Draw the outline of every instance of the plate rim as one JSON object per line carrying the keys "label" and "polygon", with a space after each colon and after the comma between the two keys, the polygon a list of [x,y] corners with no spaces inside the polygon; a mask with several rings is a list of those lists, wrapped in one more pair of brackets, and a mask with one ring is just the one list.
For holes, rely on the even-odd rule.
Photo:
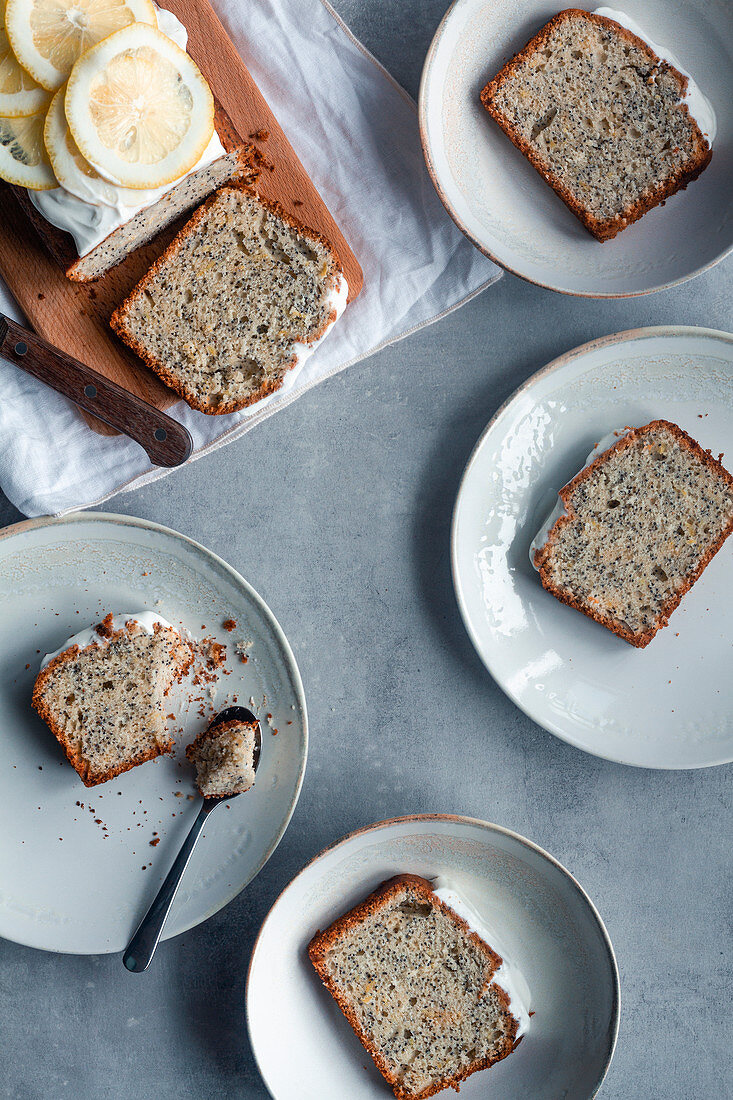
{"label": "plate rim", "polygon": [[249,1040],[256,1066],[263,1082],[273,1100],[290,1100],[274,1095],[264,1074],[253,1037],[250,998],[250,980],[265,928],[273,912],[284,896],[307,871],[324,857],[361,836],[402,824],[440,822],[454,822],[463,825],[476,826],[490,833],[496,833],[510,838],[546,860],[567,879],[589,909],[600,932],[610,966],[613,987],[612,992],[611,1022],[608,1051],[600,1075],[588,1100],[596,1097],[604,1082],[616,1049],[620,1026],[621,1000],[619,970],[614,948],[606,926],[595,904],[575,876],[554,856],[539,845],[510,828],[467,815],[440,813],[421,813],[394,817],[360,827],[332,842],[311,858],[289,881],[278,894],[266,914],[255,939],[247,969],[245,989],[245,1011]]}
{"label": "plate rim", "polygon": [[[160,941],[171,940],[204,923],[227,906],[254,880],[270,859],[279,845],[289,825],[301,794],[308,759],[309,743],[309,728],[305,693],[299,668],[291,646],[278,620],[267,603],[247,580],[232,566],[217,554],[189,536],[156,522],[116,513],[75,511],[61,516],[44,516],[25,519],[0,530],[0,544],[16,536],[47,527],[70,526],[82,522],[90,522],[145,530],[177,539],[212,560],[240,586],[268,621],[278,644],[283,652],[294,684],[296,700],[302,716],[303,736],[303,748],[294,792],[285,817],[261,861],[244,883],[225,895],[223,900],[197,920],[191,921],[174,933],[163,929]],[[47,947],[3,934],[2,938],[33,949],[68,955],[117,954],[117,950],[82,952],[54,947]]]}
{"label": "plate rim", "polygon": [[470,2],[470,0],[452,0],[436,29],[427,52],[421,73],[417,100],[418,110],[418,125],[421,145],[428,174],[442,204],[458,229],[482,254],[504,270],[536,286],[572,297],[605,300],[635,298],[670,289],[688,282],[716,266],[733,252],[733,242],[717,257],[672,281],[654,285],[641,290],[616,292],[581,291],[557,286],[533,277],[512,266],[484,244],[465,226],[442,184],[440,177],[436,169],[428,134],[427,108],[428,88],[441,40],[456,9]]}
{"label": "plate rim", "polygon": [[466,482],[487,437],[498,421],[515,401],[525,395],[536,383],[575,360],[600,349],[644,339],[664,337],[674,339],[691,336],[717,340],[733,345],[733,332],[702,327],[701,326],[651,326],[625,330],[589,341],[565,352],[540,368],[516,388],[501,404],[482,431],[472,450],[461,475],[453,506],[450,529],[450,557],[453,588],[463,624],[476,653],[497,686],[531,721],[577,750],[614,763],[651,771],[690,771],[727,764],[733,761],[733,756],[723,757],[712,762],[679,766],[662,763],[655,766],[635,763],[588,748],[545,721],[540,721],[496,676],[487,657],[483,653],[472,625],[462,587],[458,559],[458,514]]}

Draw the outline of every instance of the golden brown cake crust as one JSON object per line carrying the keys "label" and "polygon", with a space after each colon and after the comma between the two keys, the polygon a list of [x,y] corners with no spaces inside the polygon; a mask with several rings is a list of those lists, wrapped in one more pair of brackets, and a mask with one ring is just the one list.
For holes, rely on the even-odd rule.
{"label": "golden brown cake crust", "polygon": [[[542,158],[494,104],[494,97],[504,82],[512,76],[521,63],[543,48],[554,29],[566,22],[581,18],[609,28],[644,52],[651,61],[658,61],[657,56],[647,42],[613,20],[584,10],[570,8],[558,13],[519,51],[483,89],[480,95],[483,106],[508,137],[549,185],[596,239],[602,242],[610,239],[677,192],[686,188],[708,165],[712,157],[712,150],[694,119],[689,116],[703,145],[699,156],[686,168],[681,168],[646,196],[635,201],[622,213],[608,219],[599,219],[579,204],[576,198],[557,175],[544,163]],[[667,65],[668,69],[678,77],[684,89],[688,82],[687,78],[671,65]],[[688,107],[682,104],[681,109],[689,115]]]}
{"label": "golden brown cake crust", "polygon": [[[36,677],[32,698],[32,706],[58,740],[67,758],[87,787],[97,786],[139,765],[162,755],[171,754],[173,750],[173,741],[167,747],[158,746],[102,773],[92,772],[87,761],[68,740],[63,730],[56,721],[54,713],[49,709],[44,698],[44,690],[53,673],[64,665],[71,662],[81,650],[76,644],[57,655]],[[132,620],[125,623],[122,629],[116,631],[113,626],[113,614],[109,613],[96,629],[101,639],[111,640],[133,632],[130,628]],[[177,675],[179,681],[187,672],[193,658],[193,654],[180,666]],[[154,629],[156,633],[171,629],[156,622]]]}
{"label": "golden brown cake crust", "polygon": [[[325,930],[316,932],[308,947],[308,955],[321,980],[337,1004],[380,1072],[393,1089],[397,1100],[424,1100],[449,1087],[459,1090],[460,1083],[476,1072],[487,1068],[509,1055],[522,1039],[516,1040],[517,1021],[512,1017],[514,1026],[502,1050],[496,1055],[475,1061],[459,1073],[445,1078],[416,1094],[403,1089],[386,1062],[361,1026],[351,1007],[331,980],[325,964],[325,957],[330,946],[351,929],[386,906],[407,887],[444,913],[483,953],[491,970],[485,986],[490,985],[494,974],[502,963],[502,958],[477,935],[459,915],[434,894],[429,880],[413,874],[399,874],[385,881],[363,901],[335,921]],[[508,995],[501,987],[495,986],[498,998],[509,1013],[510,1007]]]}
{"label": "golden brown cake crust", "polygon": [[719,477],[723,479],[733,492],[733,477],[711,453],[703,448],[677,425],[665,420],[655,420],[642,427],[633,429],[571,480],[558,493],[568,514],[558,518],[551,529],[545,544],[535,552],[534,559],[543,587],[560,601],[583,613],[638,649],[646,647],[658,631],[667,625],[670,616],[733,531],[733,518],[703,556],[696,570],[689,576],[684,585],[665,602],[654,626],[643,633],[632,633],[623,624],[610,620],[554,583],[549,576],[548,563],[553,546],[562,527],[575,518],[570,502],[574,488],[601,467],[610,454],[622,451],[646,434],[660,429],[669,431],[687,451],[693,454]]}
{"label": "golden brown cake crust", "polygon": [[[231,183],[213,193],[195,212],[143,278],[110,317],[111,328],[146,364],[168,386],[193,408],[209,415],[225,415],[249,406],[278,391],[282,385],[282,378],[264,382],[257,391],[243,399],[223,402],[214,408],[202,401],[198,393],[188,387],[168,370],[166,364],[151,354],[125,325],[127,312],[145,292],[148,286],[168,260],[174,257],[181,244],[198,229],[200,223],[205,220],[208,211],[221,195],[230,192],[241,192],[254,199],[266,209],[307,238],[326,246],[333,255],[338,273],[343,273],[341,262],[333,246],[318,231],[308,228],[276,202],[263,199],[249,183],[243,181]],[[314,344],[337,318],[335,307],[309,342]],[[284,367],[283,376],[296,362],[295,354]]]}

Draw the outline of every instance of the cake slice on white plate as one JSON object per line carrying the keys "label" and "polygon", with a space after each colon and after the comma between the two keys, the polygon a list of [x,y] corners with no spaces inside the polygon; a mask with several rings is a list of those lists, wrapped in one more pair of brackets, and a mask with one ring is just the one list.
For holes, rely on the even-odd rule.
{"label": "cake slice on white plate", "polygon": [[607,241],[695,179],[710,164],[716,119],[710,103],[674,55],[654,43],[623,13],[602,7],[593,13],[573,8],[558,12],[481,91],[481,101],[489,114],[554,191],[599,241]]}
{"label": "cake slice on white plate", "polygon": [[544,587],[559,600],[580,611],[639,649],[648,645],[733,531],[733,475],[676,424],[657,419],[642,427],[617,430],[593,451],[582,471],[559,492],[560,502],[532,544],[531,557]]}
{"label": "cake slice on white plate", "polygon": [[54,734],[85,785],[91,788],[173,749],[173,740],[167,730],[164,709],[165,699],[173,684],[180,680],[190,666],[193,654],[190,644],[165,620],[149,611],[115,616],[108,614],[100,624],[69,639],[60,650],[45,657],[33,690],[32,705]]}
{"label": "cake slice on white plate", "polygon": [[448,1087],[457,1088],[469,1076],[511,1055],[529,1027],[529,1014],[501,957],[483,938],[455,892],[418,876],[404,873],[384,882],[371,896],[314,936],[307,950],[316,971],[398,1100],[423,1100]]}

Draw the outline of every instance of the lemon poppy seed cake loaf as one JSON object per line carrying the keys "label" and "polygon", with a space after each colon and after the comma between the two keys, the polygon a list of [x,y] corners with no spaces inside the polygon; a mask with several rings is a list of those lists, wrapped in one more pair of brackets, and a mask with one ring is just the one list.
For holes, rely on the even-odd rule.
{"label": "lemon poppy seed cake loaf", "polygon": [[338,257],[325,239],[300,223],[276,204],[263,201],[244,187],[225,187],[209,199],[195,214],[110,319],[113,329],[165,382],[197,410],[212,414],[228,413],[251,404],[280,389],[287,373],[303,362],[337,320],[345,306],[348,289]]}
{"label": "lemon poppy seed cake loaf", "polygon": [[592,234],[601,242],[609,239],[696,178],[709,164],[712,154],[710,145],[685,101],[689,78],[657,55],[645,40],[607,16],[570,8],[557,14],[483,89],[480,100],[493,119]]}
{"label": "lemon poppy seed cake loaf", "polygon": [[[78,245],[67,229],[69,200],[64,197],[61,209],[57,196],[61,188],[40,192],[26,192],[16,188],[16,196],[49,251],[71,281],[87,283],[95,282],[182,217],[189,213],[221,186],[236,182],[255,183],[259,173],[253,145],[245,144],[227,152],[223,149],[210,163],[192,171],[172,186],[157,200],[137,211],[88,248],[82,243],[80,255]],[[95,233],[84,225],[83,236],[90,237]],[[114,208],[99,206],[103,217]]]}
{"label": "lemon poppy seed cake loaf", "polygon": [[446,1088],[457,1087],[466,1078],[508,1056],[517,1046],[518,1019],[511,1013],[509,994],[493,980],[503,960],[459,915],[435,894],[429,881],[415,875],[401,875],[387,881],[359,905],[314,936],[307,951],[317,973],[399,1100],[422,1100]]}
{"label": "lemon poppy seed cake loaf", "polygon": [[109,614],[97,627],[73,637],[60,651],[47,657],[35,682],[32,704],[61,744],[69,760],[87,787],[98,785],[138,765],[172,750],[173,742],[166,728],[163,702],[173,683],[182,677],[192,661],[191,648],[171,625],[151,613],[116,616]]}
{"label": "lemon poppy seed cake loaf", "polygon": [[257,723],[232,720],[208,728],[197,736],[193,743],[186,748],[186,756],[196,768],[196,785],[202,797],[229,797],[249,790],[255,781],[255,755]]}
{"label": "lemon poppy seed cake loaf", "polygon": [[547,531],[533,555],[543,586],[558,599],[582,612],[640,649],[649,644],[733,530],[733,478],[721,464],[677,425],[659,419],[637,429],[631,429],[584,468],[559,494],[564,511]]}

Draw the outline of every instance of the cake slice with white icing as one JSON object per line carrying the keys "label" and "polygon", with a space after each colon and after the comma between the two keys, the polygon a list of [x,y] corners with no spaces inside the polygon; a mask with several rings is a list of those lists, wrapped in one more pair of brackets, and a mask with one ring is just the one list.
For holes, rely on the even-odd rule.
{"label": "cake slice with white icing", "polygon": [[448,884],[405,873],[387,881],[365,900],[312,938],[308,954],[319,976],[399,1100],[421,1100],[449,1087],[458,1088],[463,1080],[512,1054],[529,1027],[528,992],[522,978],[484,937],[481,920]]}
{"label": "cake slice with white icing", "polygon": [[493,120],[598,241],[607,241],[694,180],[710,164],[715,126],[713,108],[674,56],[651,41],[637,24],[613,9],[601,8],[592,13],[574,7],[557,13],[483,88],[480,99]]}
{"label": "cake slice with white icing", "polygon": [[212,196],[195,214],[111,318],[112,328],[158,375],[194,408],[209,414],[226,414],[253,404],[289,384],[340,317],[347,303],[348,288],[339,259],[329,243],[275,203],[267,202],[243,187],[225,187]]}
{"label": "cake slice with white icing", "polygon": [[[158,186],[138,189],[122,186],[100,166],[85,161],[68,127],[64,106],[66,87],[65,83],[54,98],[44,126],[44,140],[50,159],[51,178],[56,175],[56,185],[43,189],[18,189],[19,200],[54,257],[64,266],[67,276],[74,281],[89,282],[96,280],[180,217],[186,214],[220,187],[234,179],[244,179],[251,183],[257,178],[256,151],[250,143],[242,144],[229,127],[220,134],[215,129],[200,157],[185,173]],[[181,50],[186,51],[188,35],[185,27],[172,12],[155,5],[154,13],[159,31]],[[50,231],[50,225],[63,233]]]}
{"label": "cake slice with white icing", "polygon": [[648,645],[733,531],[733,478],[723,465],[678,426],[662,419],[637,428],[614,432],[596,447],[579,474],[559,491],[559,505],[543,525],[532,545],[531,558],[544,587],[556,598],[578,610],[639,649]]}
{"label": "cake slice with white icing", "polygon": [[44,658],[34,687],[32,705],[48,725],[86,786],[95,786],[160,755],[171,752],[174,743],[166,727],[163,702],[173,684],[183,676],[192,661],[191,645],[165,619],[148,611],[107,616],[100,624],[71,637],[60,649]]}

